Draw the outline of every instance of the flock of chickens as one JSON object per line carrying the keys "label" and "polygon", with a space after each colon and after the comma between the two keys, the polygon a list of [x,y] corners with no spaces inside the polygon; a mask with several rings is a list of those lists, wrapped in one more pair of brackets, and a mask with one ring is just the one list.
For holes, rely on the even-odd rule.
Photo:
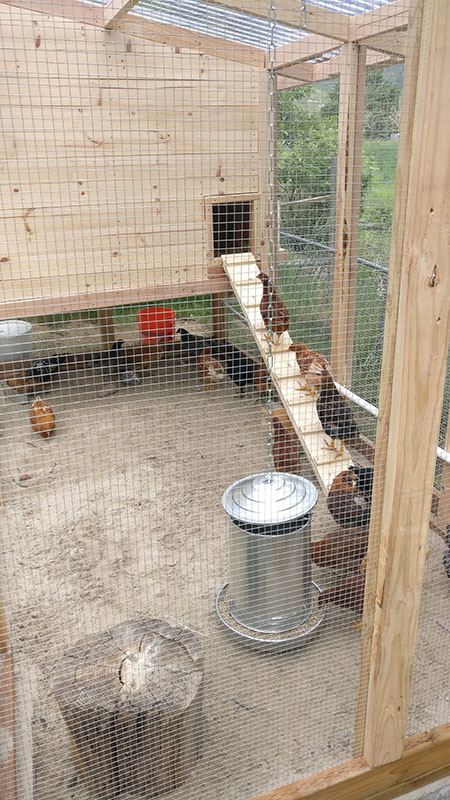
{"label": "flock of chickens", "polygon": [[[330,603],[353,610],[361,618],[364,602],[365,570],[373,484],[373,468],[352,466],[337,475],[332,484],[327,499],[327,508],[340,528],[328,533],[322,540],[311,542],[311,558],[319,567],[335,569],[350,576],[331,588],[325,589],[319,599],[319,604]],[[335,386],[328,361],[321,353],[310,350],[305,344],[298,342],[290,345],[289,350],[295,353],[298,366],[305,383],[297,387],[300,391],[306,391],[317,400],[317,413],[324,431],[331,441],[324,444],[338,456],[342,454],[344,445],[362,444],[361,438],[350,407]],[[265,367],[225,340],[195,335],[182,328],[178,328],[182,354],[191,363],[195,363],[206,390],[212,389],[227,375],[238,387],[242,395],[249,386],[264,394],[271,384],[269,375]],[[286,410],[279,408],[270,413],[273,463],[276,471],[301,475],[303,452]],[[288,308],[278,295],[267,275],[260,273],[257,277],[262,281],[264,289],[259,309],[267,331],[267,339],[274,348],[278,347],[281,335],[289,329],[290,320]],[[64,354],[36,360],[25,374],[7,382],[16,389],[26,393],[45,386],[66,366],[70,355]],[[55,429],[55,417],[51,408],[38,396],[31,405],[30,420],[33,430],[48,439]],[[103,374],[113,375],[127,369],[127,360],[122,350],[123,340],[117,340],[110,350],[97,355],[97,361]],[[444,564],[447,573],[450,578],[450,530],[449,526]]]}

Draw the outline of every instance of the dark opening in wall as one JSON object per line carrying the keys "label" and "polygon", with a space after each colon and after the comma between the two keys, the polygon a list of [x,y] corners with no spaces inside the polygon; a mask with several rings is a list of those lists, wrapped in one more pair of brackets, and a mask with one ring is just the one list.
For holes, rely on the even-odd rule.
{"label": "dark opening in wall", "polygon": [[244,202],[235,202],[215,204],[212,207],[214,251],[214,257],[218,257],[224,254],[251,252],[251,227],[252,205],[251,201]]}

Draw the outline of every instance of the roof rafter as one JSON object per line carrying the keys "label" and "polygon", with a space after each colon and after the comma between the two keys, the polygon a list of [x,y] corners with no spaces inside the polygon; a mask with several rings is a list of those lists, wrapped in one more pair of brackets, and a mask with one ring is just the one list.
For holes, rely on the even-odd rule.
{"label": "roof rafter", "polygon": [[140,0],[110,0],[106,4],[103,9],[104,26],[107,30],[113,28],[118,21],[128,13]]}
{"label": "roof rafter", "polygon": [[[151,21],[136,15],[127,13],[115,24],[114,28],[124,33],[144,39],[168,45],[174,47],[183,47],[194,50],[206,55],[238,62],[250,64],[263,69],[265,65],[265,51],[259,48],[191,30],[191,29]],[[98,28],[104,28],[103,8],[91,6],[78,0],[0,0],[0,6],[7,5],[22,8],[37,13],[57,16],[83,24],[88,24]]]}
{"label": "roof rafter", "polygon": [[[406,37],[402,32],[406,30],[408,22],[409,0],[395,0],[388,5],[376,8],[371,11],[359,14],[352,18],[352,27],[349,31],[349,40],[366,44],[371,49],[403,56],[406,48]],[[337,47],[335,30],[320,25],[320,15],[316,13],[319,9],[313,11],[312,6],[307,5],[308,18],[305,24],[305,29],[318,32],[284,45],[277,50],[277,68],[286,65],[291,65],[319,57]]]}

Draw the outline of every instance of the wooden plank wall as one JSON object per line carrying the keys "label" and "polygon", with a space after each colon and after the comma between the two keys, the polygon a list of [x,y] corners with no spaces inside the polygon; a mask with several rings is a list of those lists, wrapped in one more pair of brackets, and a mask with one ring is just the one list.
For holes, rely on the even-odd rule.
{"label": "wooden plank wall", "polygon": [[0,99],[3,126],[0,141],[0,178],[2,201],[0,224],[0,316],[14,316],[15,308],[24,308],[29,300],[31,314],[59,310],[57,299],[64,295],[65,309],[92,306],[91,297],[107,296],[108,304],[145,297],[146,288],[167,286],[174,296],[197,292],[207,279],[207,247],[203,207],[203,196],[259,193],[262,173],[258,157],[258,123],[262,67],[219,58],[179,46],[154,42],[120,31],[106,31],[73,21],[0,4],[2,36]]}

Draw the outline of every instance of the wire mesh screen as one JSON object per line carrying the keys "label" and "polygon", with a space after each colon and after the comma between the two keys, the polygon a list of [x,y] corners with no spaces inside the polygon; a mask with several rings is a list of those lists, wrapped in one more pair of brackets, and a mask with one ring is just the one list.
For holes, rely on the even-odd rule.
{"label": "wire mesh screen", "polygon": [[[0,305],[1,432],[0,689],[5,746],[0,758],[12,797],[40,800],[124,797],[250,798],[341,763],[359,753],[363,722],[357,694],[367,683],[367,669],[360,669],[362,621],[368,544],[406,34],[356,46],[349,29],[370,14],[364,37],[392,32],[384,0],[337,0],[285,6],[195,2],[63,4],[54,1],[40,11],[0,3],[3,136],[1,148],[2,215]],[[449,706],[435,699],[449,649],[443,616],[446,586],[441,488],[447,488],[448,447],[446,389],[427,569],[410,713],[410,733],[446,720]],[[438,574],[439,608],[433,598]]]}

